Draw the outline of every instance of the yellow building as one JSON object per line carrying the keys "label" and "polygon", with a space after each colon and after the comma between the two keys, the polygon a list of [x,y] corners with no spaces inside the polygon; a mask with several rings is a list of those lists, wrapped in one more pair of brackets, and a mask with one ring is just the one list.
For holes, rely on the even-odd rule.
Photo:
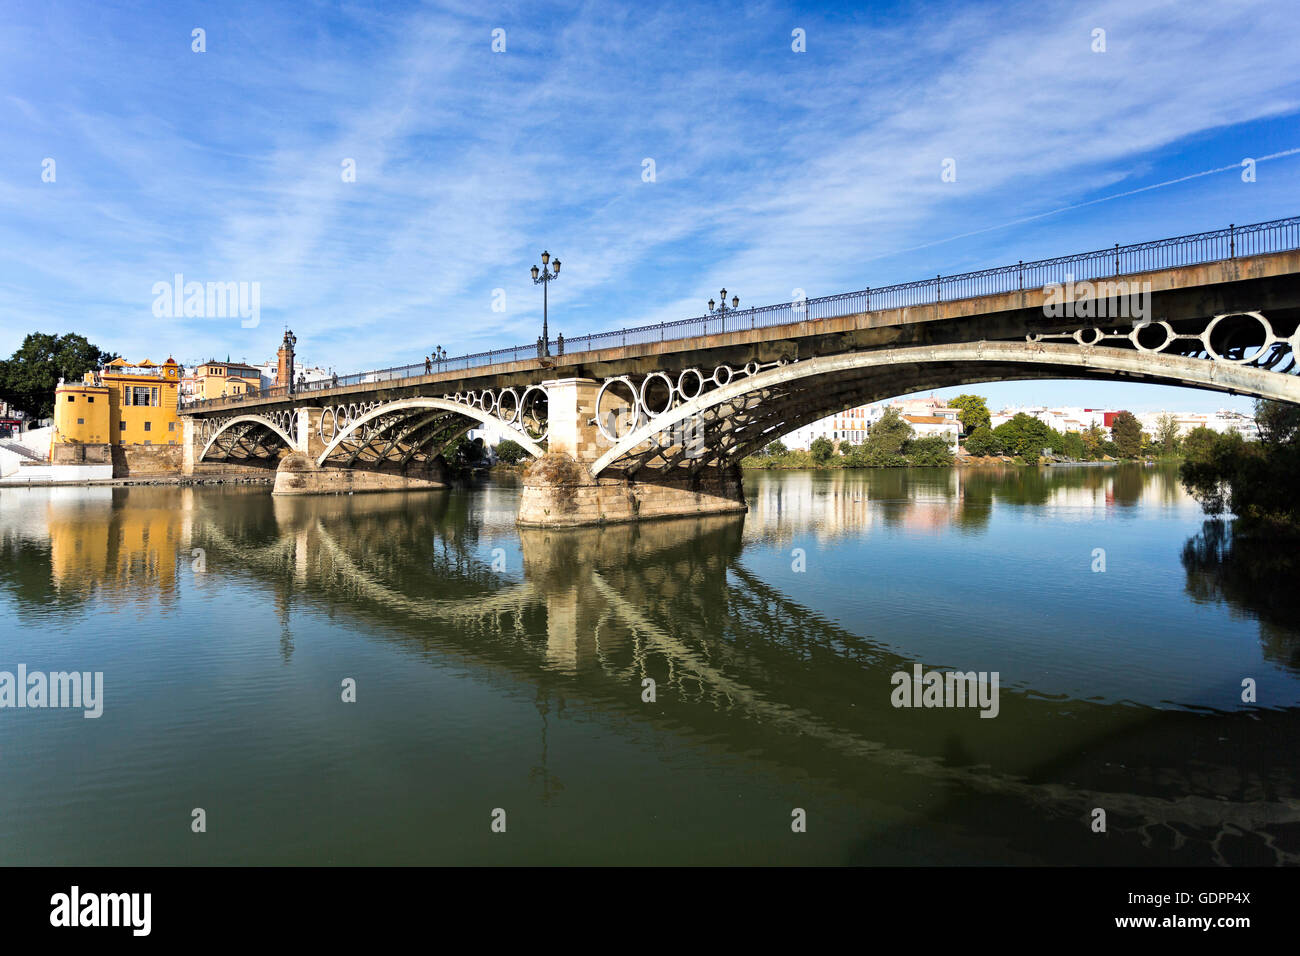
{"label": "yellow building", "polygon": [[221,362],[212,360],[195,368],[193,398],[206,400],[233,395],[257,394],[261,386],[260,369],[243,363]]}
{"label": "yellow building", "polygon": [[161,366],[147,359],[135,366],[122,359],[115,359],[102,369],[86,373],[81,383],[60,385],[56,388],[53,443],[58,444],[148,445],[181,444],[183,434],[177,408],[181,368],[170,356]]}

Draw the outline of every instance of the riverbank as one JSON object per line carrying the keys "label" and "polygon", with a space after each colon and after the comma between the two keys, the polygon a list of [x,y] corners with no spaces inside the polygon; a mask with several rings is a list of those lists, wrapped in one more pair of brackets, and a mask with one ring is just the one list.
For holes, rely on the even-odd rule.
{"label": "riverbank", "polygon": [[245,485],[274,485],[275,471],[266,475],[162,475],[99,479],[57,480],[49,481],[41,480],[19,481],[11,478],[0,482],[0,490],[7,488],[89,487],[150,486],[187,486],[240,484]]}

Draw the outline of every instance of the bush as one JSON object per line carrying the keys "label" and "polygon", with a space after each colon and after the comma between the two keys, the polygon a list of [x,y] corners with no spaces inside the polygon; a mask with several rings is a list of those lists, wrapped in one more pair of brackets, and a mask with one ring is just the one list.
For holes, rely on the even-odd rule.
{"label": "bush", "polygon": [[975,429],[966,440],[965,447],[968,453],[975,456],[996,456],[1002,453],[1001,443],[990,427],[982,426]]}
{"label": "bush", "polygon": [[910,441],[904,447],[904,452],[911,465],[921,467],[929,467],[944,466],[953,464],[954,458],[949,443],[944,437],[937,435],[932,435]]}
{"label": "bush", "polygon": [[513,440],[507,438],[502,440],[495,446],[494,451],[497,459],[505,464],[514,465],[529,457],[529,453],[519,444]]}
{"label": "bush", "polygon": [[817,438],[811,443],[810,448],[811,455],[814,461],[819,464],[824,464],[829,462],[834,453],[834,446],[831,441],[823,436]]}

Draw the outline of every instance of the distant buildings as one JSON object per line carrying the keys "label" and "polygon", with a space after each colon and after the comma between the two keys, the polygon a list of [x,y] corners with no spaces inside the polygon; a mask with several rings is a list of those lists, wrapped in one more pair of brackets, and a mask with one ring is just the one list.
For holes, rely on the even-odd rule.
{"label": "distant buildings", "polygon": [[296,337],[291,330],[286,329],[283,342],[275,358],[254,366],[246,362],[219,362],[213,359],[189,369],[182,377],[181,397],[186,401],[265,393],[270,389],[291,384],[299,386],[333,378],[333,371],[318,367],[302,366],[296,362],[295,353]]}
{"label": "distant buildings", "polygon": [[960,432],[959,409],[949,407],[944,399],[925,397],[855,407],[792,431],[783,440],[787,447],[807,450],[816,438],[823,437],[838,445],[842,442],[859,444],[865,441],[870,428],[881,417],[886,407],[893,407],[912,428],[916,438],[940,435],[956,450]]}
{"label": "distant buildings", "polygon": [[[948,406],[944,399],[928,396],[854,407],[792,431],[782,439],[788,448],[807,450],[816,438],[823,437],[836,444],[843,442],[861,444],[886,407],[897,408],[901,418],[911,426],[916,437],[942,435],[956,451],[960,432],[960,410]],[[1120,409],[1068,406],[1025,406],[1006,408],[990,413],[990,427],[995,428],[1020,413],[1039,419],[1059,433],[1083,432],[1095,426],[1101,428],[1108,438],[1112,423]],[[1179,435],[1183,436],[1196,427],[1204,426],[1218,432],[1236,431],[1248,440],[1257,440],[1258,430],[1252,417],[1233,411],[1222,409],[1214,413],[1164,412],[1135,413],[1145,433],[1155,436],[1161,416],[1171,414],[1179,426]]]}
{"label": "distant buildings", "polygon": [[[1070,432],[1082,432],[1094,426],[1100,427],[1109,438],[1113,421],[1120,410],[1098,408],[1029,406],[1004,409],[991,413],[991,426],[995,427],[1022,413],[1038,419],[1062,434]],[[1259,431],[1252,417],[1233,411],[1221,409],[1212,413],[1174,412],[1165,411],[1134,413],[1145,433],[1154,437],[1159,427],[1160,418],[1171,415],[1179,427],[1179,437],[1184,436],[1194,428],[1204,426],[1218,432],[1238,431],[1246,440],[1257,440]]]}
{"label": "distant buildings", "polygon": [[262,390],[261,373],[257,367],[244,363],[209,361],[194,367],[187,383],[186,398],[207,400],[229,396],[248,395],[256,394]]}

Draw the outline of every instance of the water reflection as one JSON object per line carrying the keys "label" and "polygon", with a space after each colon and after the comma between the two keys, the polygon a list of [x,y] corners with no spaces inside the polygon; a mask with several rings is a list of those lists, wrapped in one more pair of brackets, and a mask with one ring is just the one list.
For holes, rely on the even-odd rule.
{"label": "water reflection", "polygon": [[1294,586],[1300,567],[1300,558],[1292,542],[1285,543],[1234,535],[1232,525],[1224,520],[1207,520],[1200,533],[1187,540],[1182,557],[1187,576],[1186,589],[1193,599],[1202,603],[1224,603],[1259,619],[1264,656],[1295,673],[1300,673],[1300,635],[1295,628],[1300,616],[1300,593]]}
{"label": "water reflection", "polygon": [[1084,510],[1127,509],[1137,507],[1191,505],[1178,483],[1176,470],[1127,463],[1118,465],[1067,465],[1039,468],[993,465],[980,467],[769,472],[756,472],[747,479],[751,513],[765,529],[814,527],[818,535],[827,539],[856,535],[874,522],[921,531],[952,528],[979,532],[987,527],[996,507],[1046,506]]}
{"label": "water reflection", "polygon": [[[941,470],[758,476],[750,489],[751,515],[560,531],[513,529],[510,491],[274,499],[259,489],[206,491],[138,489],[0,499],[0,583],[21,610],[55,607],[72,616],[92,595],[110,609],[146,596],[166,602],[235,581],[253,585],[265,600],[248,613],[277,615],[281,662],[295,664],[294,606],[355,622],[359,632],[436,666],[500,669],[533,687],[538,721],[518,732],[536,737],[536,755],[527,772],[541,804],[600,798],[569,789],[551,761],[551,721],[576,704],[601,721],[634,721],[654,727],[659,741],[684,741],[838,794],[848,793],[889,807],[896,820],[845,853],[857,862],[907,862],[903,846],[950,841],[976,861],[1196,863],[1300,863],[1295,709],[1201,713],[1054,696],[1026,683],[1003,686],[1000,718],[982,721],[972,710],[898,711],[889,704],[890,676],[916,658],[841,623],[750,567],[746,550],[810,531],[825,539],[870,534],[875,526],[918,534],[979,534],[1002,508],[1108,509],[1187,508],[1169,472],[1126,468]],[[1225,546],[1208,529],[1188,548],[1188,587],[1196,596],[1250,605],[1262,579],[1221,577]],[[1280,663],[1297,665],[1293,611],[1271,607],[1259,612],[1277,630],[1264,640]],[[1093,808],[1106,808],[1111,830],[1104,842],[1087,828]],[[194,548],[206,555],[202,572],[192,568]],[[656,700],[643,699],[651,680]]]}

